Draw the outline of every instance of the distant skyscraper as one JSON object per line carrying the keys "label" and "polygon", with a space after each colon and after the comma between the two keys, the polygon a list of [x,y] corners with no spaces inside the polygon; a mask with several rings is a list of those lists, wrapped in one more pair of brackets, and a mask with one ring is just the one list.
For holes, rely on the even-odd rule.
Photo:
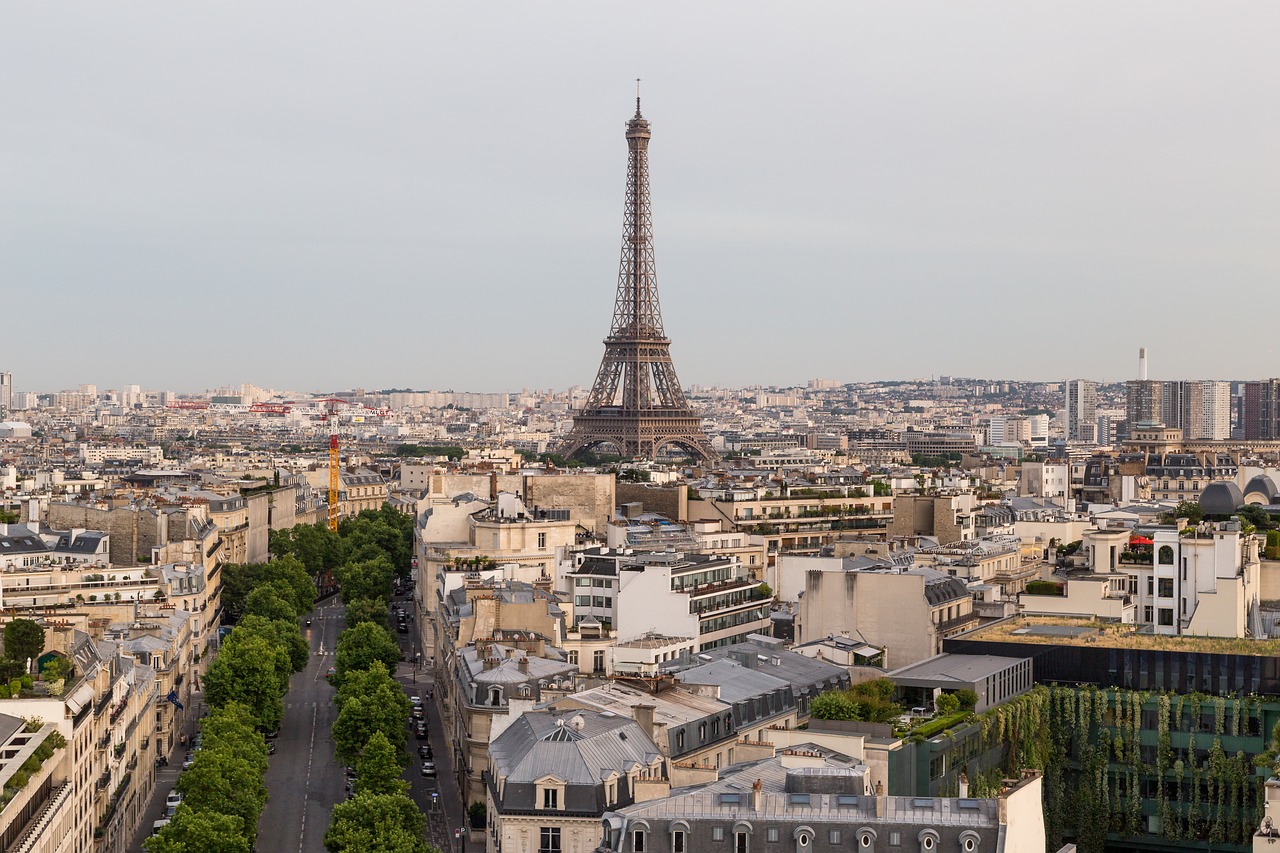
{"label": "distant skyscraper", "polygon": [[1280,379],[1274,378],[1255,382],[1245,382],[1243,390],[1243,401],[1241,419],[1241,427],[1242,435],[1245,440],[1275,440],[1280,438]]}
{"label": "distant skyscraper", "polygon": [[0,414],[6,415],[13,410],[13,393],[12,374],[8,372],[0,372]]}
{"label": "distant skyscraper", "polygon": [[1066,382],[1066,437],[1068,441],[1096,442],[1096,393],[1097,383],[1090,380],[1077,379]]}
{"label": "distant skyscraper", "polygon": [[1096,422],[1096,440],[1099,445],[1110,446],[1116,442],[1114,419],[1111,415],[1098,415]]}

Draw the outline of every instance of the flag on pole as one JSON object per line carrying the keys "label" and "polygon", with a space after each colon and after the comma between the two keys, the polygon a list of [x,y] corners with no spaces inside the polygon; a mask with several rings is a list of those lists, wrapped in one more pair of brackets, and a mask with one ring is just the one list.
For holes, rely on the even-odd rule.
{"label": "flag on pole", "polygon": [[165,698],[180,711],[184,709],[183,705],[179,700],[176,689],[172,689]]}

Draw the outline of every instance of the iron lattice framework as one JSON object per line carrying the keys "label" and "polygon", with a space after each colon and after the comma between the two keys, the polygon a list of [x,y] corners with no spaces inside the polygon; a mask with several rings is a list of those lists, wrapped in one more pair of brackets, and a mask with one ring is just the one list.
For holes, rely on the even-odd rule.
{"label": "iron lattice framework", "polygon": [[618,284],[610,335],[605,340],[605,353],[589,397],[560,448],[566,457],[596,445],[613,444],[626,457],[653,459],[659,449],[670,444],[682,447],[706,463],[718,460],[703,428],[701,418],[688,404],[670,357],[670,341],[664,333],[658,296],[650,200],[647,150],[651,135],[648,121],[643,118],[637,96],[636,114],[626,125],[629,159],[624,228]]}

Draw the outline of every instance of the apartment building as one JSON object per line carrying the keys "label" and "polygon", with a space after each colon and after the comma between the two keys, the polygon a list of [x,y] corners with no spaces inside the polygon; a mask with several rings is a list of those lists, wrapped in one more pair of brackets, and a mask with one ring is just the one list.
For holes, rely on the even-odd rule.
{"label": "apartment building", "polygon": [[600,838],[599,823],[604,811],[666,796],[671,791],[664,758],[642,727],[627,717],[587,710],[560,713],[534,712],[522,714],[494,740],[491,746],[491,768],[485,775],[487,805],[486,852],[527,850],[590,850]]}
{"label": "apartment building", "polygon": [[797,644],[830,636],[845,636],[885,651],[884,666],[901,667],[940,653],[942,640],[978,625],[973,596],[964,581],[932,568],[907,568],[884,561],[869,561],[865,558],[829,558],[824,565],[806,568],[804,590],[796,610],[795,637]]}
{"label": "apartment building", "polygon": [[60,684],[42,684],[43,690],[24,691],[20,697],[0,700],[0,715],[42,722],[39,731],[56,730],[68,744],[62,754],[51,757],[27,783],[20,808],[27,818],[24,827],[15,833],[13,820],[4,831],[14,835],[14,845],[4,849],[26,853],[61,850],[70,853],[124,853],[138,828],[154,785],[155,738],[152,720],[159,687],[154,669],[122,653],[116,642],[97,640],[82,632],[53,621],[47,625],[46,651],[40,661],[59,655],[73,664],[72,675]]}
{"label": "apartment building", "polygon": [[859,760],[813,742],[796,744],[753,762],[731,769],[708,782],[675,792],[670,797],[638,803],[608,812],[603,816],[604,837],[596,853],[686,853],[697,850],[781,850],[809,853],[820,850],[961,851],[968,853],[1043,853],[1046,844],[1040,773],[1030,770],[1011,782],[996,797],[988,799],[888,796],[870,783],[870,768]]}
{"label": "apartment building", "polygon": [[769,598],[761,590],[762,582],[753,578],[737,557],[671,551],[641,552],[630,549],[590,548],[579,551],[560,566],[556,587],[572,597],[574,627],[590,619],[612,630],[622,642],[653,633],[674,637],[696,637],[699,651],[737,642],[754,633],[767,633],[769,624]]}

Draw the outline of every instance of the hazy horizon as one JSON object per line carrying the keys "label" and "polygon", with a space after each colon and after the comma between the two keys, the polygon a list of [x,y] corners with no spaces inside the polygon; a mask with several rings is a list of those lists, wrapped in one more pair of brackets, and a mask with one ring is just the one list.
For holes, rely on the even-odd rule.
{"label": "hazy horizon", "polygon": [[855,4],[651,3],[641,13],[593,3],[420,7],[226,3],[99,5],[9,5],[0,41],[6,133],[0,140],[0,272],[9,322],[0,358],[19,390],[49,392],[87,383],[192,392],[245,382],[281,389],[401,388],[491,391],[591,385],[604,348],[616,283],[626,166],[623,125],[634,109],[634,77],[643,78],[644,114],[652,122],[651,171],[659,289],[675,365],[683,385],[801,385],[810,378],[864,381],[967,375],[1013,380],[1137,377],[1137,347],[1149,347],[1152,379],[1276,376],[1275,344],[1240,345],[1259,335],[1240,320],[1271,305],[1278,272],[1280,108],[1271,89],[1280,65],[1273,43],[1280,12],[1273,4],[1100,3]]}

